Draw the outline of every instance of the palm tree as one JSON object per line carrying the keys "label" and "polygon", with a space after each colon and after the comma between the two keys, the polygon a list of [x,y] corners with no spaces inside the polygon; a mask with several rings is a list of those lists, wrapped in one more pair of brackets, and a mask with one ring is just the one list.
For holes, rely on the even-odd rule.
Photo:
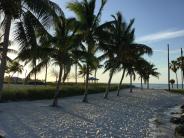
{"label": "palm tree", "polygon": [[14,61],[8,65],[6,73],[7,72],[8,73],[12,72],[13,74],[11,76],[12,78],[14,74],[18,72],[18,73],[22,73],[23,69],[23,66],[16,61]]}
{"label": "palm tree", "polygon": [[178,90],[178,79],[177,72],[179,68],[178,63],[177,61],[171,61],[170,65],[170,69],[175,73],[176,77],[177,88]]}
{"label": "palm tree", "polygon": [[105,69],[104,73],[107,71],[109,71],[109,78],[107,86],[106,91],[104,95],[104,99],[108,99],[109,89],[110,91],[110,86],[112,79],[113,75],[117,72],[118,72],[119,66],[119,62],[118,64],[117,59],[115,59],[111,57],[110,56],[109,61],[108,59],[105,63]]}
{"label": "palm tree", "polygon": [[59,16],[56,18],[55,19],[54,26],[54,30],[55,32],[53,36],[49,34],[48,33],[44,39],[51,43],[50,52],[51,59],[54,63],[54,64],[59,66],[59,75],[56,88],[56,92],[54,98],[52,106],[58,106],[58,99],[60,95],[60,90],[62,77],[64,77],[64,73],[63,72],[65,67],[71,67],[72,58],[73,54],[72,52],[80,42],[80,40],[76,34],[77,29],[76,28],[75,24],[76,20],[73,18],[66,19],[64,15],[63,16]]}
{"label": "palm tree", "polygon": [[[152,50],[151,48],[147,46],[142,44],[138,44],[134,42],[134,28],[132,28],[134,21],[135,20],[131,20],[128,25],[123,19],[123,15],[119,12],[114,16],[115,15],[112,16],[114,20],[106,23],[102,26],[102,31],[99,31],[99,34],[103,36],[104,39],[101,39],[99,46],[100,44],[100,46],[105,52],[103,56],[108,58],[109,61],[111,65],[109,69],[111,69],[110,74],[108,85],[110,83],[114,71],[123,69],[122,77],[119,84],[118,89],[117,95],[119,95],[119,93],[121,86],[121,85],[126,71],[126,69],[131,77],[133,72],[133,67],[136,63],[135,59],[137,59],[137,57],[141,57],[142,55],[147,53],[147,54],[151,55],[152,54]],[[108,86],[104,98],[107,98],[109,90],[109,85]],[[131,78],[130,80],[132,80],[132,77]]]}
{"label": "palm tree", "polygon": [[59,72],[57,70],[53,69],[51,73],[52,73],[52,75],[56,78],[56,82],[55,80],[56,84],[59,76]]}
{"label": "palm tree", "polygon": [[144,59],[140,59],[142,60],[138,60],[138,61],[135,68],[136,68],[136,72],[139,76],[141,80],[141,89],[143,89],[143,79],[145,76],[145,69],[146,65],[150,64]]}
{"label": "palm tree", "polygon": [[[7,56],[9,40],[10,33],[11,23],[17,19],[20,19],[23,14],[28,11],[30,11],[38,15],[39,19],[42,19],[43,22],[48,25],[48,24],[50,20],[50,14],[52,10],[50,9],[57,9],[58,13],[59,12],[58,7],[56,4],[48,0],[31,0],[33,1],[27,0],[0,0],[0,14],[3,15],[4,15],[4,19],[3,24],[5,29],[4,30],[4,34],[3,49],[1,62],[0,73],[0,91],[2,91],[3,87],[4,76],[7,58]],[[1,98],[1,93],[0,95],[0,100]]]}
{"label": "palm tree", "polygon": [[149,82],[150,76],[152,76],[158,78],[160,74],[161,73],[157,72],[157,69],[154,64],[150,64],[150,63],[146,65],[145,66],[145,72],[144,79],[147,84],[147,89],[149,89]]}
{"label": "palm tree", "polygon": [[[8,62],[6,69],[6,73],[11,74],[9,73],[14,73],[10,76],[9,74],[9,79],[12,78],[15,73],[22,73],[23,69],[23,66],[16,61],[11,61],[13,62]],[[17,82],[18,77],[17,75],[16,84]]]}
{"label": "palm tree", "polygon": [[175,81],[176,80],[172,79],[168,82],[170,82],[172,86],[172,90],[173,88],[173,84],[174,86]]}
{"label": "palm tree", "polygon": [[102,68],[104,66],[102,65],[98,62],[94,70],[94,74],[95,82],[96,83],[98,79],[97,78],[97,73],[98,69]]}
{"label": "palm tree", "polygon": [[96,15],[95,16],[95,12],[96,0],[82,0],[81,2],[77,1],[73,2],[70,2],[67,7],[72,11],[74,12],[80,24],[80,32],[83,36],[83,41],[82,45],[86,47],[86,54],[84,54],[86,59],[86,65],[87,69],[86,78],[85,91],[84,96],[82,101],[84,102],[88,102],[87,96],[88,94],[88,83],[90,64],[91,64],[90,61],[91,55],[92,57],[91,51],[97,42],[96,39],[96,31],[99,26],[100,16],[104,7],[106,3],[106,0],[101,0],[101,5]]}
{"label": "palm tree", "polygon": [[[177,58],[178,65],[180,69],[182,74],[181,75],[182,88],[183,88],[184,74],[184,56],[179,56],[181,57]],[[183,53],[182,52],[182,54],[183,54]]]}
{"label": "palm tree", "polygon": [[[84,84],[85,82],[85,77],[87,73],[87,69],[86,65],[80,65],[79,63],[79,71],[78,75],[83,77],[84,79]],[[89,73],[91,76],[92,74],[92,70],[90,68]]]}
{"label": "palm tree", "polygon": [[[43,53],[43,49],[41,45],[39,44],[37,40],[37,36],[35,28],[37,27],[36,24],[36,22],[33,22],[37,20],[35,16],[33,16],[29,11],[25,13],[24,14],[24,15],[21,22],[19,22],[16,24],[16,28],[17,28],[15,32],[15,40],[20,43],[19,53],[17,57],[18,60],[25,62],[25,64],[31,63],[30,64],[32,68],[33,66],[33,69],[28,73],[28,77],[30,77],[33,73],[34,75],[35,83],[36,85],[36,81],[38,69],[38,60],[42,58]],[[39,66],[40,68],[40,63]]]}

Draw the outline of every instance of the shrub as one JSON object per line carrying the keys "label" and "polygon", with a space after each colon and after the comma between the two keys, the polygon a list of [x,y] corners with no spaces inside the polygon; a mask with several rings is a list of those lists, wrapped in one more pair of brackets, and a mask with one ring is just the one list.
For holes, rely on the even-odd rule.
{"label": "shrub", "polygon": [[[25,85],[21,85],[17,86],[4,89],[2,96],[2,100],[5,101],[12,101],[31,100],[36,100],[47,99],[51,99],[54,97],[55,91],[55,87],[54,85],[44,86],[32,86],[28,85],[24,86]],[[79,84],[69,83],[68,85],[68,83],[61,86],[61,93],[60,97],[67,97],[72,96],[83,95],[85,89],[84,84],[80,83]],[[89,87],[89,94],[100,93],[104,92],[106,89],[107,84],[90,84]],[[112,84],[110,90],[112,91],[117,90],[117,86],[116,84]],[[127,88],[130,86],[128,85],[123,85],[122,88]]]}

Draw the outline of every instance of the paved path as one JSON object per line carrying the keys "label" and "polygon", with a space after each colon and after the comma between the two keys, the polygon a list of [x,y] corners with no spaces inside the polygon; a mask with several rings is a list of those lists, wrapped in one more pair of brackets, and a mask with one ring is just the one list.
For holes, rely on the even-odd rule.
{"label": "paved path", "polygon": [[143,90],[143,91],[136,89],[132,94],[127,90],[121,90],[121,97],[116,97],[116,93],[110,93],[109,100],[104,100],[102,94],[94,94],[89,96],[89,104],[81,103],[82,96],[65,98],[60,100],[59,103],[61,107],[57,108],[47,107],[51,102],[50,100],[46,100],[27,102],[18,102],[4,103],[0,104],[0,130],[6,131],[6,137],[9,138],[55,138],[66,137],[70,138],[73,137],[77,138],[92,137],[113,137],[118,138],[122,137],[129,138],[133,138],[152,137],[150,132],[149,123],[149,119],[154,117],[154,115],[176,105],[177,104],[181,104],[182,99],[184,102],[184,96],[168,93],[162,90]]}

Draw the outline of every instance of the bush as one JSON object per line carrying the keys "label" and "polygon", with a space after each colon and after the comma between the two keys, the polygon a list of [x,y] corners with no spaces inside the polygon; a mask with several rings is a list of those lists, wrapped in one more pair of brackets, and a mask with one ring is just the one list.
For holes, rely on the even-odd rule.
{"label": "bush", "polygon": [[[55,91],[55,87],[54,85],[44,86],[40,86],[18,85],[13,86],[15,87],[5,88],[2,94],[2,100],[5,101],[12,101],[31,100],[36,100],[47,99],[51,99],[54,97]],[[84,84],[80,83],[78,84],[70,83],[68,84],[69,83],[61,85],[61,93],[60,97],[67,97],[72,96],[83,95],[85,89],[84,88]],[[89,87],[89,94],[100,93],[105,92],[107,84],[90,84]],[[117,90],[117,86],[116,84],[112,84],[110,90],[112,91]],[[127,88],[130,86],[126,85],[123,85],[122,88]]]}
{"label": "bush", "polygon": [[182,89],[174,89],[170,91],[173,93],[182,94],[184,94],[184,90]]}
{"label": "bush", "polygon": [[176,127],[175,130],[175,134],[180,136],[184,136],[184,125],[180,125]]}

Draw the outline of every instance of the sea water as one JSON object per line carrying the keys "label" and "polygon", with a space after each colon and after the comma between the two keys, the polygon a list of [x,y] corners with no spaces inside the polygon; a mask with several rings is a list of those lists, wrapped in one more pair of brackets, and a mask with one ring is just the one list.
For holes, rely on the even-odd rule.
{"label": "sea water", "polygon": [[[151,84],[153,83],[149,84],[149,88],[152,89],[168,89],[168,84]],[[133,84],[135,87],[139,87],[140,89],[141,85],[140,83],[135,83]],[[182,85],[180,84],[178,84],[178,88],[181,89],[182,87]],[[177,87],[176,83],[175,85],[174,83],[173,88],[176,89]],[[146,88],[147,88],[147,85],[143,84],[143,87]],[[171,84],[170,87],[172,88]]]}

